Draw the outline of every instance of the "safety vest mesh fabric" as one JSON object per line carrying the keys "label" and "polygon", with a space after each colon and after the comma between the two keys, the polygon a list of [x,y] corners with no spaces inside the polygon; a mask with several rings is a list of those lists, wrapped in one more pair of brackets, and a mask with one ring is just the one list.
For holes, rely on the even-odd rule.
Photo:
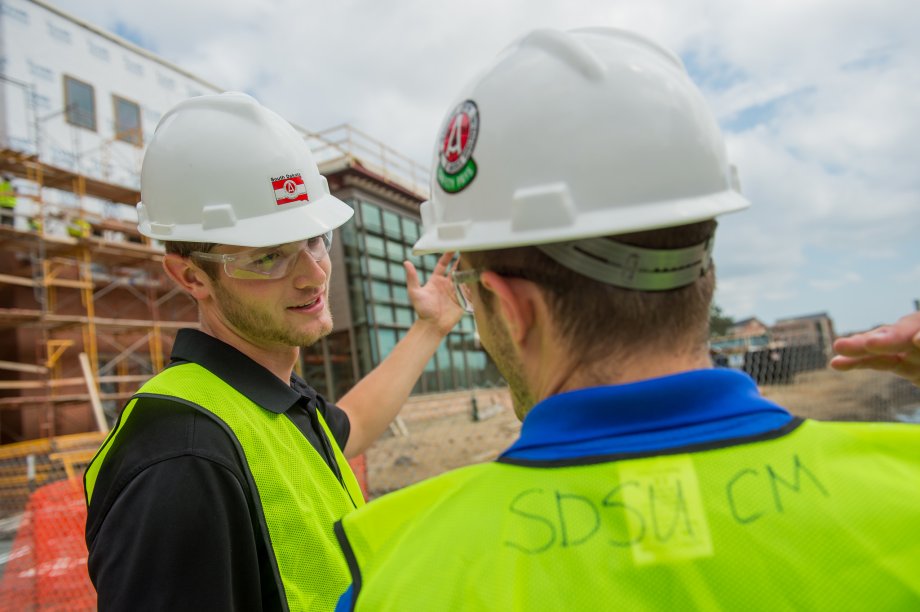
{"label": "safety vest mesh fabric", "polygon": [[[143,385],[137,395],[162,395],[190,402],[226,424],[238,440],[254,483],[268,532],[266,539],[274,553],[281,582],[279,588],[290,610],[328,610],[334,607],[337,597],[348,586],[349,578],[343,555],[334,538],[332,527],[337,520],[364,502],[358,482],[320,414],[317,415],[333,450],[345,484],[345,489],[319,454],[287,416],[263,409],[206,369],[196,364],[189,363],[168,368]],[[116,427],[107,439],[86,471],[87,501],[91,500],[96,478],[112,442],[131,414],[136,403],[137,397],[126,406]]]}
{"label": "safety vest mesh fabric", "polygon": [[805,423],[782,437],[718,449],[584,465],[541,467],[494,463],[471,466],[388,495],[346,517],[335,527],[353,572],[356,610],[768,610],[920,610],[920,427],[902,424]]}

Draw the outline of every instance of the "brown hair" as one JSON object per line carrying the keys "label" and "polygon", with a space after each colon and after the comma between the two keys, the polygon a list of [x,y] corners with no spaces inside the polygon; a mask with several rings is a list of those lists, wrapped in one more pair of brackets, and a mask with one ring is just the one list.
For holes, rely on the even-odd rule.
{"label": "brown hair", "polygon": [[[574,354],[582,354],[586,363],[614,354],[626,357],[633,351],[654,349],[675,352],[692,352],[701,348],[708,338],[710,305],[715,287],[714,267],[688,286],[666,291],[637,291],[617,287],[591,279],[566,268],[533,246],[462,253],[471,267],[491,270],[509,276],[516,276],[534,281],[542,289],[560,332]],[[713,235],[716,225],[714,219],[687,225],[608,237],[618,242],[652,249],[677,249],[700,244]],[[490,304],[493,297],[489,291],[480,291],[483,300]]]}
{"label": "brown hair", "polygon": [[[172,241],[165,241],[164,246],[166,253],[178,255],[183,258],[189,258],[195,252],[210,252],[216,245],[215,243]],[[219,274],[219,268],[215,262],[207,261],[195,261],[196,265],[207,274],[210,279],[216,281]]]}

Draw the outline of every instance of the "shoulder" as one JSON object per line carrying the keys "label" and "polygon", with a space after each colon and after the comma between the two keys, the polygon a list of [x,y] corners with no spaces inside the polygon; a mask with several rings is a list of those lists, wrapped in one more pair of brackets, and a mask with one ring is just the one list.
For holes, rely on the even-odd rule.
{"label": "shoulder", "polygon": [[821,436],[829,442],[835,441],[848,447],[858,447],[870,452],[892,452],[904,458],[920,459],[920,424],[903,422],[847,422],[806,420],[804,430]]}
{"label": "shoulder", "polygon": [[510,467],[495,463],[483,463],[460,468],[420,482],[387,494],[346,515],[341,521],[346,534],[367,529],[374,532],[374,539],[383,540],[390,534],[405,528],[420,516],[428,514],[433,508],[447,506],[455,507],[464,506],[463,501],[457,498],[478,497],[479,486],[489,488],[498,473]]}
{"label": "shoulder", "polygon": [[96,477],[93,494],[89,509],[91,523],[94,514],[104,514],[128,485],[149,468],[181,458],[208,463],[227,471],[244,487],[247,480],[242,456],[236,439],[223,424],[203,411],[187,403],[166,397],[139,397],[134,401],[129,417],[119,424]]}

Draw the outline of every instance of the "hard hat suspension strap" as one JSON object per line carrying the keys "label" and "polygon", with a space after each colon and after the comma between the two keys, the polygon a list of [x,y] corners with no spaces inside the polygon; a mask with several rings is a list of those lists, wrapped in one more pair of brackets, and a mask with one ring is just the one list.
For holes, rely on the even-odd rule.
{"label": "hard hat suspension strap", "polygon": [[714,238],[710,237],[706,242],[680,249],[650,249],[620,243],[605,237],[540,245],[538,249],[560,264],[578,273],[598,281],[626,289],[646,291],[664,291],[678,288],[691,284],[706,273],[710,266]]}

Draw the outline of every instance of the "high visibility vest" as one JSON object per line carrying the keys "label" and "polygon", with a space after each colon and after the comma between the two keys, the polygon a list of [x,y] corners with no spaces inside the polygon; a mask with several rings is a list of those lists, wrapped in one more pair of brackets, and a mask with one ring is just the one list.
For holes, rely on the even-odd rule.
{"label": "high visibility vest", "polygon": [[805,423],[784,436],[720,449],[581,465],[533,466],[491,463],[464,468],[385,496],[344,518],[335,528],[354,575],[355,610],[384,611],[575,610],[920,610],[920,426],[901,424]]}
{"label": "high visibility vest", "polygon": [[272,544],[275,564],[274,571],[281,596],[290,610],[327,610],[333,608],[338,597],[350,580],[344,559],[333,535],[333,523],[364,502],[359,485],[346,459],[339,449],[321,414],[316,414],[333,448],[344,486],[338,480],[320,455],[285,414],[276,414],[257,405],[206,369],[193,362],[168,368],[147,382],[127,404],[117,424],[87,469],[85,479],[87,503],[91,501],[97,477],[112,442],[130,418],[139,397],[162,396],[184,400],[227,426],[238,442],[255,486],[253,493],[261,509],[268,534],[266,540]]}
{"label": "high visibility vest", "polygon": [[16,204],[16,200],[15,191],[10,181],[0,181],[0,208],[15,208]]}
{"label": "high visibility vest", "polygon": [[91,224],[83,218],[77,218],[71,220],[67,227],[67,231],[70,236],[78,238],[89,237],[91,233]]}

